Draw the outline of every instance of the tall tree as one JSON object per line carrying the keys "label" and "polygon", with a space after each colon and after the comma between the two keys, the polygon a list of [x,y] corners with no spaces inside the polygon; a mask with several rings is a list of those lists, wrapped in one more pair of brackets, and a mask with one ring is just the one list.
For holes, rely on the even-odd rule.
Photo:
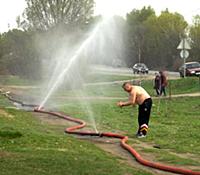
{"label": "tall tree", "polygon": [[23,13],[23,21],[21,21],[19,17],[18,20],[18,25],[19,25],[26,29],[28,28],[35,29],[46,30],[53,27],[60,25],[69,24],[71,25],[87,23],[88,19],[89,21],[93,12],[94,0],[26,0],[27,4],[27,7]]}
{"label": "tall tree", "polygon": [[134,10],[129,14],[127,16],[127,23],[129,27],[129,63],[133,64],[140,61],[145,63],[151,68],[166,69],[173,69],[174,63],[179,58],[178,53],[177,46],[180,41],[180,37],[183,33],[185,28],[187,27],[187,23],[181,15],[177,13],[170,13],[167,9],[161,13],[161,15],[156,17],[154,10],[150,7],[139,10]]}
{"label": "tall tree", "polygon": [[144,23],[149,17],[154,16],[155,16],[155,12],[150,6],[148,7],[144,7],[140,10],[137,10],[135,9],[127,15],[128,32],[129,38],[128,44],[129,48],[128,59],[129,65],[131,65],[135,62],[144,62],[144,57],[143,57],[145,40],[144,36],[146,32],[146,28]]}
{"label": "tall tree", "polygon": [[31,33],[22,31],[21,30],[13,29],[13,30],[3,34],[2,39],[2,44],[1,46],[3,51],[3,55],[0,60],[1,64],[2,62],[8,73],[12,75],[17,75],[21,77],[34,79],[41,78],[39,77],[40,69],[40,62],[37,55],[35,51],[35,48],[33,44],[32,35]]}
{"label": "tall tree", "polygon": [[178,60],[179,58],[179,52],[176,48],[180,41],[180,36],[182,36],[186,27],[187,27],[187,23],[181,15],[177,13],[171,13],[166,9],[165,11],[161,12],[160,17],[159,15],[156,19],[154,18],[149,18],[146,22],[147,31],[145,50],[145,57],[147,62],[153,67],[161,68],[166,69],[172,69],[177,68],[175,64],[177,58]]}
{"label": "tall tree", "polygon": [[192,43],[191,47],[193,48],[191,49],[190,52],[191,57],[190,55],[191,60],[198,61],[200,62],[200,54],[199,56],[200,50],[200,15],[196,15],[193,20],[193,24],[190,29],[190,35],[189,35],[192,41],[191,43]]}

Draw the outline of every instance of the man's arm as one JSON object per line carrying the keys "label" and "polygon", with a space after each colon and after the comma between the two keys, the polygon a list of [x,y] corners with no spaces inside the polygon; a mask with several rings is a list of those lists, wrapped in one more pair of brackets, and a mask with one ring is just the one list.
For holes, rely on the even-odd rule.
{"label": "man's arm", "polygon": [[121,101],[116,104],[120,107],[132,105],[135,105],[136,95],[136,93],[135,92],[131,92],[130,96],[128,101],[124,102]]}

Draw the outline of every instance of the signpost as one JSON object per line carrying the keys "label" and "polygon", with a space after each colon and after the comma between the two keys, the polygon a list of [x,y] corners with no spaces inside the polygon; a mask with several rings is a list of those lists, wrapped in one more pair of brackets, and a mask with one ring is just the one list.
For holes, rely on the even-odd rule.
{"label": "signpost", "polygon": [[180,55],[181,58],[186,58],[186,60],[189,56],[189,51],[187,50],[181,50]]}
{"label": "signpost", "polygon": [[186,60],[189,56],[189,51],[187,51],[191,49],[191,48],[186,38],[182,38],[184,39],[181,39],[181,41],[178,46],[178,47],[176,48],[181,50],[180,55],[183,60],[184,69],[184,73],[183,77],[185,77],[186,73],[186,69],[185,64]]}

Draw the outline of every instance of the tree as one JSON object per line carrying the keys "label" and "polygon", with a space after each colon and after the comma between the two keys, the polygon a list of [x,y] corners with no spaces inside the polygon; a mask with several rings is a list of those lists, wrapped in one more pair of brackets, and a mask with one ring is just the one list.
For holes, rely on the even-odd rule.
{"label": "tree", "polygon": [[9,74],[13,75],[17,75],[24,78],[36,79],[40,78],[40,62],[36,53],[32,38],[32,33],[28,32],[21,31],[21,30],[14,29],[12,30],[7,32],[2,35],[2,39],[1,46],[3,53],[3,54],[0,61]]}
{"label": "tree", "polygon": [[74,25],[87,23],[93,13],[94,0],[26,0],[27,4],[27,7],[23,13],[22,18],[23,16],[23,20],[22,22],[19,16],[17,20],[19,26],[23,27],[25,29],[35,29],[46,30],[53,27],[65,25]]}
{"label": "tree", "polygon": [[192,41],[191,43],[192,45],[191,44],[192,50],[191,48],[190,53],[191,57],[190,55],[191,60],[198,61],[200,62],[200,54],[199,56],[200,50],[200,15],[197,15],[194,17],[193,24],[190,28],[190,33],[189,35]]}
{"label": "tree", "polygon": [[155,11],[149,6],[150,7],[143,7],[141,10],[137,10],[135,9],[127,15],[128,32],[129,38],[128,44],[129,48],[128,59],[128,65],[133,65],[134,62],[144,62],[144,56],[143,58],[144,48],[144,44],[145,44],[144,40],[145,40],[144,36],[146,32],[146,28],[144,23],[149,17],[154,16],[155,16]]}
{"label": "tree", "polygon": [[170,13],[167,9],[161,13],[157,18],[154,11],[151,7],[145,8],[145,7],[141,10],[134,10],[129,14],[127,16],[127,23],[129,28],[129,32],[128,36],[129,40],[129,58],[128,62],[132,65],[136,62],[143,62],[147,64],[149,68],[160,69],[173,69],[174,63],[177,59],[179,59],[177,47],[180,41],[180,36],[182,36],[186,27],[187,27],[187,23],[181,15],[177,13]]}
{"label": "tree", "polygon": [[180,41],[180,36],[182,36],[186,27],[187,27],[187,23],[181,15],[177,13],[171,13],[166,9],[165,11],[161,12],[160,17],[159,15],[156,19],[154,18],[150,18],[146,21],[147,33],[146,40],[145,57],[147,62],[153,67],[159,68],[162,69],[173,69],[174,63],[178,58],[179,60],[179,52],[176,48]]}

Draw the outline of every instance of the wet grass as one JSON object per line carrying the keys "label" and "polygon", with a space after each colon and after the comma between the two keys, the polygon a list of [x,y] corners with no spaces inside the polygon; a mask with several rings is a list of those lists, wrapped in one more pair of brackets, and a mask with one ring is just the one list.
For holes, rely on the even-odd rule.
{"label": "wet grass", "polygon": [[178,154],[173,153],[169,152],[169,150],[160,149],[159,152],[157,149],[153,148],[149,149],[151,148],[144,148],[143,147],[142,152],[147,154],[148,155],[154,155],[157,161],[161,162],[165,162],[169,164],[184,165],[192,166],[196,166],[198,167],[200,162],[196,160],[194,160],[191,158],[193,157],[189,158],[188,159],[189,155],[183,156],[182,155],[178,156]]}
{"label": "wet grass", "polygon": [[[0,163],[1,175],[25,175],[30,174],[37,175],[41,174],[48,175],[60,174],[81,175],[91,175],[95,174],[100,175],[108,175],[106,174],[115,175],[133,174],[140,175],[151,175],[147,173],[128,166],[120,160],[120,158],[115,157],[99,149],[93,144],[89,142],[77,139],[72,136],[64,134],[64,128],[53,125],[47,125],[46,123],[42,123],[29,112],[22,111],[14,109],[6,109],[1,103],[4,99],[4,97],[0,96],[1,100],[0,104],[1,111],[0,116]],[[7,116],[13,116],[11,118]]]}
{"label": "wet grass", "polygon": [[[168,80],[168,86],[166,88],[167,95],[172,94],[170,95],[180,94],[191,93],[200,92],[200,82],[198,77],[189,77],[185,78],[182,78],[174,80]],[[152,96],[155,95],[155,90],[153,88],[153,81],[149,80],[144,80],[146,81],[142,81],[142,85]]]}
{"label": "wet grass", "polygon": [[[125,97],[126,95],[126,93],[124,93],[121,87],[123,83],[115,83],[113,84],[102,84],[104,85],[97,84],[99,85],[85,86],[81,87],[81,89],[78,89],[67,91],[63,89],[61,90],[61,94],[66,95],[72,94],[76,95],[77,93],[81,94],[81,93],[85,95],[86,96],[98,96],[117,97]],[[173,80],[169,80],[168,85],[166,88],[166,91],[167,95],[170,95],[190,93],[200,92],[200,83],[198,77],[187,77],[189,78]],[[151,96],[155,96],[156,94],[154,89],[153,88],[153,80],[142,80],[141,82],[141,86],[145,88]]]}
{"label": "wet grass", "polygon": [[34,85],[39,83],[37,82],[32,80],[32,81],[28,79],[23,79],[18,76],[6,75],[0,75],[0,85],[16,85],[14,86],[21,85],[25,86],[28,85]]}
{"label": "wet grass", "polygon": [[[30,113],[13,109],[6,109],[5,106],[11,106],[10,102],[2,96],[0,98],[0,109],[6,112],[0,115],[0,167],[2,175],[17,174],[66,174],[77,175],[94,174],[101,175],[108,174],[112,175],[133,174],[144,175],[148,173],[134,169],[125,164],[121,163],[120,158],[112,156],[97,148],[94,144],[76,139],[68,135],[63,134],[64,129],[57,126],[49,125],[40,122]],[[192,165],[197,167],[200,163],[200,149],[199,144],[200,136],[199,132],[200,124],[200,97],[165,99],[163,98],[154,100],[154,104],[150,121],[150,127],[148,137],[140,141],[152,145],[159,145],[160,149],[156,149],[152,148],[152,153],[155,157],[156,161],[178,165]],[[61,107],[59,109],[74,117],[83,119],[90,122],[89,118],[90,110],[92,110],[92,115],[95,119],[99,131],[105,131],[121,133],[128,135],[131,139],[129,143],[135,146],[135,133],[137,129],[137,109],[132,107],[120,108],[116,106],[116,100],[97,100],[95,99],[91,101],[60,100]],[[74,92],[63,89],[55,95],[68,95],[73,96],[79,94],[87,96],[127,97],[127,95],[122,89],[120,84],[109,85],[87,86],[81,90],[76,88]],[[190,77],[185,79],[170,80],[171,90],[172,94],[177,94],[199,92],[199,79]],[[151,80],[144,80],[141,85],[152,95],[154,94],[153,84]],[[191,156],[184,157],[172,154],[173,153],[184,155],[189,153]],[[149,150],[145,148],[141,151],[148,152]],[[13,80],[7,84],[13,84]],[[169,86],[166,91],[169,93]],[[14,117],[5,117],[10,115]],[[23,85],[23,81],[19,84]]]}
{"label": "wet grass", "polygon": [[129,75],[131,76],[119,75],[111,75],[107,74],[93,73],[95,74],[90,74],[85,77],[84,82],[87,83],[92,83],[105,82],[116,81],[123,80],[127,80],[127,81],[131,80],[135,78],[138,78],[133,76]]}
{"label": "wet grass", "polygon": [[[70,91],[69,87],[64,86],[60,86],[59,90],[58,90],[54,93],[52,97],[55,96],[74,96],[77,94],[84,96],[96,96],[117,97],[125,97],[127,93],[123,92],[123,91],[121,87],[123,83],[114,83],[112,84],[104,84],[90,85],[86,86],[82,85],[81,84],[71,90]],[[169,80],[168,82],[168,86],[166,87],[166,91],[167,95],[170,95],[190,93],[200,92],[200,81],[198,77],[189,77],[185,78],[182,78],[174,80]],[[133,84],[138,84],[138,81],[134,80],[134,78],[138,78],[140,77],[135,77],[116,75],[93,74],[86,78],[86,83],[93,83],[108,82],[125,80],[130,81],[128,80],[132,79]],[[5,77],[1,76],[0,79],[0,85],[36,85],[36,87],[39,83],[38,82],[34,82],[27,80],[21,79],[18,77],[11,76],[7,76]],[[147,80],[142,78],[141,81],[141,86],[145,88],[151,96],[155,96],[156,94],[154,89],[153,88],[153,80]],[[26,89],[27,93],[35,94],[35,96],[40,95],[40,90],[36,89]]]}
{"label": "wet grass", "polygon": [[[152,109],[152,113],[150,121],[150,126],[149,133],[147,138],[141,140],[141,141],[151,145],[158,145],[161,149],[154,149],[157,156],[157,161],[163,161],[161,162],[171,163],[179,165],[196,165],[196,166],[200,164],[200,149],[199,144],[200,136],[199,132],[200,124],[200,104],[200,97],[188,97],[186,98],[162,99],[155,99],[154,104]],[[131,140],[134,140],[129,143],[134,145],[135,135],[138,126],[137,121],[137,109],[132,107],[118,108],[116,105],[116,101],[111,100],[111,101],[94,101],[90,103],[91,108],[94,112],[95,116],[94,117],[99,131],[102,132],[110,131],[124,134],[129,136]],[[63,110],[67,113],[78,118],[82,118],[89,122],[88,117],[89,113],[82,109],[81,105],[77,103],[75,105],[69,102],[70,103],[66,103],[66,108],[64,105]],[[182,154],[189,154],[193,155],[191,159],[191,163],[188,164],[190,156],[184,158],[180,156],[174,156],[171,152]],[[193,156],[196,158],[196,162],[192,158]],[[165,152],[160,153],[161,150]]]}

